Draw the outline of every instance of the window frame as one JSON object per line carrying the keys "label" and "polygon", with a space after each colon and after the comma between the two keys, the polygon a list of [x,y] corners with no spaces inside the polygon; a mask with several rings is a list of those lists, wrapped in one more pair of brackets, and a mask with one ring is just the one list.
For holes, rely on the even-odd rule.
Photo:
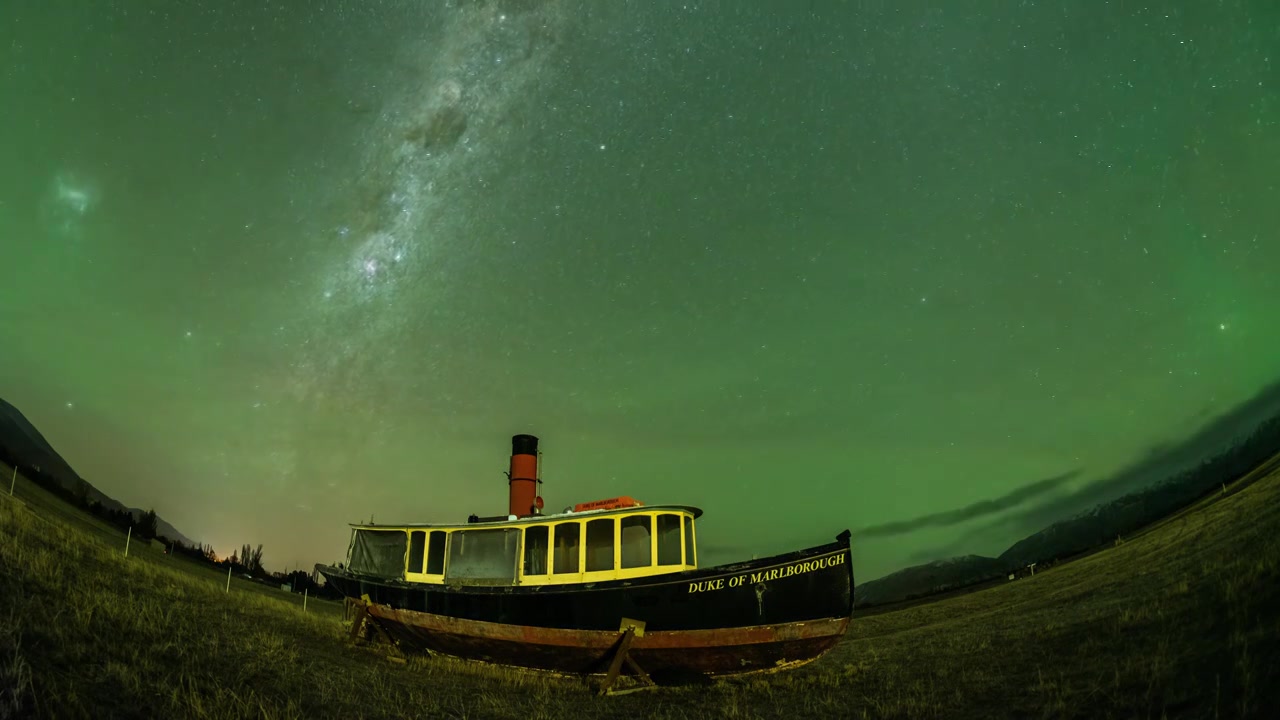
{"label": "window frame", "polygon": [[[614,576],[619,568],[619,536],[620,528],[619,515],[606,515],[606,516],[589,518],[583,521],[582,561],[580,565],[584,577],[591,578],[603,575]],[[589,569],[587,563],[589,557],[588,550],[590,542],[591,527],[605,522],[611,523],[609,535],[610,539],[610,554],[611,560],[608,568],[600,569]]]}
{"label": "window frame", "polygon": [[[411,575],[425,575],[425,570],[427,546],[430,531],[423,529],[410,529],[408,549],[405,572],[406,576]],[[417,561],[415,570],[415,560]]]}
{"label": "window frame", "polygon": [[[656,522],[656,514],[647,512],[622,515],[618,516],[617,529],[617,535],[616,570],[621,573],[656,568],[656,539],[654,529]],[[648,535],[648,564],[625,566],[624,561],[625,540],[623,534],[627,520],[641,519],[645,521],[643,525]]]}
{"label": "window frame", "polygon": [[[536,524],[522,527],[520,549],[520,570],[519,579],[532,578],[544,581],[553,576],[554,546],[554,524]],[[545,530],[545,555],[543,559],[546,571],[542,573],[527,573],[525,569],[527,558],[527,539],[529,532],[535,530]]]}
{"label": "window frame", "polygon": [[[683,509],[638,507],[632,510],[620,512],[574,514],[532,522],[498,523],[488,527],[435,527],[429,526],[390,528],[406,534],[403,578],[409,582],[438,585],[445,582],[456,533],[483,530],[518,531],[514,578],[510,584],[555,585],[630,579],[663,575],[697,568],[695,519],[692,512]],[[612,568],[587,570],[588,546],[588,526],[597,521],[612,522]],[[649,530],[649,564],[623,567],[623,527],[628,521]],[[556,530],[565,525],[574,525],[576,529],[576,567],[570,572],[556,572]],[[525,573],[525,560],[528,532],[539,532],[534,528],[545,528],[547,535],[546,573],[541,574]],[[678,557],[669,537],[667,549],[675,563],[659,565],[659,519],[673,515],[675,527],[668,528],[678,533]],[[421,572],[410,572],[415,533],[425,534]],[[432,573],[432,540],[439,538],[439,572]],[[357,538],[353,531],[348,550],[348,561]]]}
{"label": "window frame", "polygon": [[[520,527],[504,526],[500,527],[487,527],[463,528],[452,531],[450,535],[461,533],[472,533],[477,537],[491,533],[502,534],[504,544],[513,532],[517,536],[512,551],[510,575],[501,577],[467,576],[459,578],[451,576],[452,556],[456,538],[452,537],[447,538],[443,578],[446,584],[452,582],[459,585],[494,586],[507,586],[517,584],[522,566],[522,544],[523,534]],[[507,552],[504,546],[503,553]]]}
{"label": "window frame", "polygon": [[[583,570],[585,547],[583,522],[578,519],[573,519],[550,524],[552,528],[550,555],[552,562],[549,568],[549,576],[561,582],[565,582],[564,578],[572,578],[574,582],[581,578]],[[556,548],[556,531],[563,525],[572,525],[577,528],[576,543],[576,557],[574,569],[562,572],[556,569],[555,561],[558,555]]]}

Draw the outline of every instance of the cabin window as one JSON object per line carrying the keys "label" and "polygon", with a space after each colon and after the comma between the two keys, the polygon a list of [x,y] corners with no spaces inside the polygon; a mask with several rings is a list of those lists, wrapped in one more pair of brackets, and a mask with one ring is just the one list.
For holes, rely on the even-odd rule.
{"label": "cabin window", "polygon": [[430,538],[428,547],[426,567],[426,574],[435,575],[442,575],[444,571],[447,532],[442,530],[430,531]]}
{"label": "cabin window", "polygon": [[674,514],[662,514],[657,516],[657,565],[681,565],[681,516]]}
{"label": "cabin window", "polygon": [[621,568],[649,567],[652,563],[652,548],[651,515],[639,515],[621,518]]}
{"label": "cabin window", "polygon": [[524,534],[523,575],[544,575],[548,573],[549,536],[549,526],[533,526],[525,529]]}
{"label": "cabin window", "polygon": [[614,531],[615,521],[613,517],[587,521],[586,572],[614,570]]}
{"label": "cabin window", "polygon": [[553,573],[579,573],[580,522],[569,522],[556,525],[554,529],[554,558]]}
{"label": "cabin window", "polygon": [[405,530],[375,530],[357,529],[354,535],[348,564],[351,571],[387,578],[398,578],[403,576],[404,572],[408,538]]}
{"label": "cabin window", "polygon": [[413,531],[410,536],[409,558],[407,571],[410,573],[421,573],[423,568],[426,540],[426,532],[422,531]]}
{"label": "cabin window", "polygon": [[684,557],[686,565],[696,566],[695,544],[693,530],[693,519],[689,516],[684,516]]}
{"label": "cabin window", "polygon": [[500,529],[464,530],[454,531],[449,547],[446,577],[446,583],[457,582],[468,584],[513,584],[515,577],[518,545],[520,530],[513,528]]}

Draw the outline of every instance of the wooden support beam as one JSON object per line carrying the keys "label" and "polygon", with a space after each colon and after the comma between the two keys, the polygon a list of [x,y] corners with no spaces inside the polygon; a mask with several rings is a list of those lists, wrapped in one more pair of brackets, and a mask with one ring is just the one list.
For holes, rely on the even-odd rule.
{"label": "wooden support beam", "polygon": [[[349,632],[349,640],[358,643],[363,639],[371,642],[379,640],[386,644],[391,652],[399,652],[398,645],[373,614],[369,612],[369,608],[372,603],[366,594],[359,600],[347,597],[345,610],[348,614],[354,610],[354,615]],[[408,660],[403,657],[389,656],[390,661],[404,663]]]}
{"label": "wooden support beam", "polygon": [[627,654],[634,637],[634,630],[629,628],[622,633],[621,639],[610,664],[604,681],[600,690],[600,694],[605,694],[609,692],[616,680],[624,660],[627,659]]}
{"label": "wooden support beam", "polygon": [[656,685],[650,677],[629,654],[625,656],[625,662],[645,685]]}
{"label": "wooden support beam", "polygon": [[393,649],[396,649],[396,644],[391,637],[375,618],[371,615],[367,617],[366,622],[381,641]]}
{"label": "wooden support beam", "polygon": [[365,605],[361,604],[356,604],[349,635],[349,639],[354,641],[358,638],[364,621],[367,615],[367,609]]}
{"label": "wooden support beam", "polygon": [[614,691],[613,687],[617,680],[624,662],[646,687],[657,687],[654,682],[647,673],[629,654],[630,649],[635,638],[643,636],[645,622],[623,618],[620,630],[620,638],[599,693],[600,695],[611,694],[622,694],[644,688],[633,688],[629,690]]}

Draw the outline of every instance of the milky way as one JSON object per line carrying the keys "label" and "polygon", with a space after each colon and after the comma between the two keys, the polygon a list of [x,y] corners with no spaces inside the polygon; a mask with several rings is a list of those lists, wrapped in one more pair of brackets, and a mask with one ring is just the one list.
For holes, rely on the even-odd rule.
{"label": "milky way", "polygon": [[529,102],[554,69],[549,66],[566,23],[566,9],[561,2],[516,3],[509,9],[498,4],[468,3],[425,18],[421,36],[401,38],[396,54],[404,69],[404,86],[391,88],[381,96],[381,108],[359,136],[366,155],[353,184],[356,195],[336,229],[338,257],[323,274],[322,294],[308,318],[315,324],[306,328],[327,346],[312,353],[297,376],[307,394],[322,385],[326,394],[337,388],[355,396],[365,391],[363,380],[396,372],[388,366],[395,361],[390,348],[403,344],[421,304],[447,303],[451,284],[443,269],[446,253],[466,251],[468,232],[474,232],[468,197],[484,190],[502,154],[520,151],[511,146],[510,114]]}

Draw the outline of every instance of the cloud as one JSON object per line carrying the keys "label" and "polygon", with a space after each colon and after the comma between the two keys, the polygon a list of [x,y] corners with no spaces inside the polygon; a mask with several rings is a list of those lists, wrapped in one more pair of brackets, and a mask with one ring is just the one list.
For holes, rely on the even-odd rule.
{"label": "cloud", "polygon": [[856,534],[861,537],[885,537],[909,533],[927,527],[947,527],[994,514],[1020,505],[1031,499],[1058,488],[1080,474],[1080,469],[1043,479],[1017,489],[1000,497],[981,501],[953,510],[863,528]]}

